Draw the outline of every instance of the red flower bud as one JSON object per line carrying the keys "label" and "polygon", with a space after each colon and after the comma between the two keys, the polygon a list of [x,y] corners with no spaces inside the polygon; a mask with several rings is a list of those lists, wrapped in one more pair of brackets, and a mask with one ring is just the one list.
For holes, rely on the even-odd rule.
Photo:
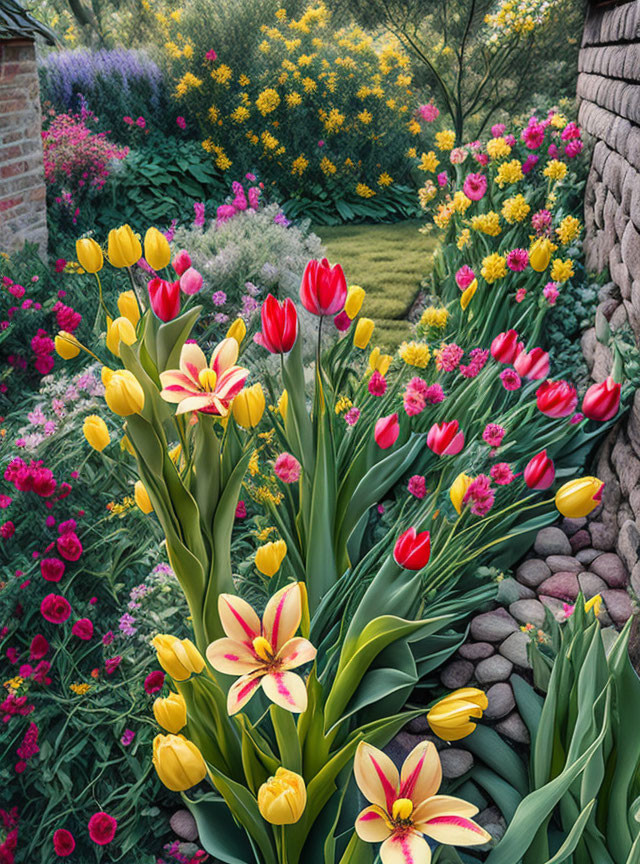
{"label": "red flower bud", "polygon": [[619,410],[621,386],[610,375],[604,382],[594,384],[588,388],[584,396],[582,406],[582,412],[590,419],[598,421],[606,421],[614,417]]}
{"label": "red flower bud", "polygon": [[520,376],[525,377],[531,380],[539,380],[547,377],[550,368],[549,359],[549,355],[542,348],[536,347],[529,352],[521,351],[513,362],[514,367]]}
{"label": "red flower bud", "polygon": [[352,323],[352,319],[348,316],[345,310],[344,310],[334,317],[334,324],[337,330],[341,332],[348,330]]}
{"label": "red flower bud", "polygon": [[148,282],[148,291],[152,308],[157,317],[166,322],[172,320],[179,314],[180,308],[180,283],[177,281],[171,283],[156,276]]}
{"label": "red flower bud", "polygon": [[438,455],[453,455],[459,453],[464,446],[464,433],[459,430],[458,420],[449,422],[445,422],[433,425],[429,431],[427,437],[427,446]]}
{"label": "red flower bud", "polygon": [[524,479],[527,486],[532,489],[541,490],[549,488],[555,480],[555,469],[553,461],[548,457],[545,449],[534,456],[529,462],[525,468],[524,473]]}
{"label": "red flower bud", "polygon": [[383,449],[387,449],[394,445],[399,435],[400,428],[398,418],[398,413],[394,413],[378,420],[375,426],[374,433],[374,437],[377,444]]}
{"label": "red flower bud", "polygon": [[192,262],[189,253],[185,250],[180,250],[174,258],[172,265],[173,269],[179,277],[189,268],[191,267]]}
{"label": "red flower bud", "polygon": [[338,263],[331,268],[328,261],[325,257],[322,261],[312,260],[308,262],[303,275],[300,291],[301,302],[306,309],[313,314],[320,316],[334,315],[343,309],[347,295],[347,284],[342,268]]}
{"label": "red flower bud", "polygon": [[518,341],[518,335],[515,330],[511,329],[497,335],[492,342],[491,347],[491,353],[494,359],[499,362],[505,364],[512,364],[523,349],[523,343]]}
{"label": "red flower bud", "polygon": [[291,299],[286,298],[281,305],[274,296],[269,294],[262,305],[261,312],[262,329],[260,344],[272,353],[282,354],[290,351],[295,343],[298,331],[298,322],[296,309]]}
{"label": "red flower bud", "polygon": [[417,534],[415,527],[411,527],[399,536],[394,547],[394,559],[398,565],[405,569],[417,571],[425,567],[429,560],[431,550],[429,530]]}
{"label": "red flower bud", "polygon": [[575,387],[565,380],[554,381],[546,380],[540,386],[536,392],[537,404],[539,410],[547,416],[554,418],[558,418],[567,416],[573,412],[577,403],[577,393]]}

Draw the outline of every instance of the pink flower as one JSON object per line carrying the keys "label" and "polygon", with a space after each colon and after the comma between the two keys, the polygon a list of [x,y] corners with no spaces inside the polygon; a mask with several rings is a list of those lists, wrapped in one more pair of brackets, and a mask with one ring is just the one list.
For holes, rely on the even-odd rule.
{"label": "pink flower", "polygon": [[489,351],[478,348],[474,348],[470,353],[470,363],[467,365],[460,365],[459,370],[463,377],[470,378],[476,377],[483,368],[487,361],[489,356]]}
{"label": "pink flower", "polygon": [[49,643],[43,635],[37,633],[33,638],[30,645],[30,653],[29,658],[31,661],[40,660],[46,656],[50,649]]}
{"label": "pink flower", "polygon": [[347,411],[344,416],[345,422],[350,426],[354,426],[358,421],[361,413],[359,409],[355,407],[353,407]]}
{"label": "pink flower", "polygon": [[543,290],[543,294],[550,306],[555,305],[559,295],[559,291],[556,283],[550,282],[545,285]]}
{"label": "pink flower", "polygon": [[144,117],[140,116],[139,116],[136,121],[136,125],[140,128],[145,128],[146,126],[146,121]]}
{"label": "pink flower", "polygon": [[464,433],[459,430],[459,425],[457,419],[452,421],[434,424],[429,431],[427,437],[427,446],[438,455],[454,455],[460,452],[464,446]]}
{"label": "pink flower", "polygon": [[480,201],[484,196],[487,189],[487,179],[485,175],[480,173],[469,173],[465,179],[463,185],[463,191],[466,196],[473,201]]}
{"label": "pink flower", "polygon": [[501,485],[509,485],[514,480],[516,476],[512,471],[510,466],[505,462],[501,462],[493,465],[490,471],[490,475],[496,484]]}
{"label": "pink flower", "polygon": [[442,386],[439,384],[434,384],[426,387],[422,393],[427,404],[438,404],[444,401],[445,395]]}
{"label": "pink flower", "polygon": [[206,52],[205,57],[208,61],[213,62],[217,59],[217,53],[214,49],[210,49],[210,50]]}
{"label": "pink flower", "polygon": [[8,539],[12,537],[15,533],[15,524],[10,520],[8,520],[1,525],[0,526],[0,537],[3,539]]}
{"label": "pink flower", "polygon": [[484,167],[488,164],[489,160],[489,154],[481,152],[474,154],[474,158],[480,165]]}
{"label": "pink flower", "polygon": [[583,149],[583,142],[580,140],[572,140],[567,143],[564,149],[564,153],[567,158],[571,159],[575,158],[580,155]]}
{"label": "pink flower", "polygon": [[203,227],[205,220],[205,206],[204,202],[194,202],[193,206],[194,210],[194,221],[193,223],[194,227]]}
{"label": "pink flower", "polygon": [[455,277],[456,283],[461,291],[463,291],[467,289],[476,277],[474,272],[468,265],[464,265],[456,272]]}
{"label": "pink flower", "polygon": [[463,498],[463,504],[471,503],[470,509],[474,515],[483,516],[487,514],[491,509],[495,500],[495,495],[490,486],[490,478],[484,474],[479,474],[472,482],[469,486]]}
{"label": "pink flower", "polygon": [[6,495],[0,495],[0,509],[4,509],[8,508],[12,501],[12,498]]}
{"label": "pink flower", "polygon": [[341,332],[348,330],[352,323],[352,319],[348,316],[345,310],[342,310],[339,314],[335,316],[334,320],[334,324],[337,330]]}
{"label": "pink flower", "polygon": [[528,265],[529,258],[527,250],[521,248],[517,248],[512,250],[507,254],[506,261],[508,267],[515,272],[521,272],[525,270]]}
{"label": "pink flower", "polygon": [[544,234],[550,226],[552,217],[550,211],[546,210],[540,210],[533,214],[532,219],[532,225],[537,234]]}
{"label": "pink flower", "polygon": [[383,396],[387,388],[387,383],[385,377],[377,370],[372,374],[368,384],[368,389],[370,394],[377,397]]}
{"label": "pink flower", "polygon": [[125,729],[122,735],[120,740],[122,745],[126,747],[130,745],[133,741],[135,737],[135,732],[129,729]]}
{"label": "pink flower", "polygon": [[515,297],[515,301],[518,303],[522,303],[525,298],[527,293],[527,289],[525,288],[521,288],[516,291]]}
{"label": "pink flower", "polygon": [[65,829],[57,829],[53,835],[53,843],[55,854],[59,857],[67,857],[72,854],[75,848],[75,840],[71,832]]}
{"label": "pink flower", "polygon": [[506,130],[506,125],[502,123],[497,123],[499,124],[494,124],[491,128],[491,134],[493,138],[498,138],[503,136]]}
{"label": "pink flower", "polygon": [[59,582],[65,570],[65,566],[64,562],[57,558],[45,558],[40,561],[41,576],[46,580],[52,582]]}
{"label": "pink flower", "polygon": [[122,657],[118,655],[116,657],[110,658],[105,661],[105,669],[108,675],[111,675],[117,669],[121,662]]}
{"label": "pink flower", "polygon": [[164,672],[158,670],[154,670],[147,675],[144,682],[144,690],[148,695],[152,695],[162,690],[165,678]]}
{"label": "pink flower", "polygon": [[572,121],[566,125],[562,131],[560,136],[563,141],[573,140],[581,138],[581,131],[577,124],[573,121]]}
{"label": "pink flower", "polygon": [[544,379],[548,376],[550,367],[549,356],[542,348],[537,347],[528,352],[522,351],[516,358],[514,362],[514,368],[520,375],[532,380]]}
{"label": "pink flower", "polygon": [[82,544],[76,534],[72,530],[62,534],[57,539],[56,543],[58,551],[62,558],[68,561],[76,561],[81,557],[83,550]]}
{"label": "pink flower", "polygon": [[438,370],[449,372],[454,371],[459,365],[464,355],[464,350],[455,343],[449,343],[441,348],[436,354],[436,366]]}
{"label": "pink flower", "polygon": [[182,129],[186,129],[186,121],[184,117],[179,115],[176,119],[176,123],[178,127]]}
{"label": "pink flower", "polygon": [[52,593],[45,596],[41,603],[40,610],[44,618],[51,623],[58,624],[64,623],[69,617],[71,613],[71,607],[68,601],[61,595]]}
{"label": "pink flower", "polygon": [[180,289],[187,295],[193,295],[197,293],[201,290],[203,283],[203,277],[197,270],[190,266],[181,276],[179,282]]}
{"label": "pink flower", "polygon": [[446,186],[448,181],[448,175],[446,171],[444,171],[437,174],[437,181],[440,187]]}
{"label": "pink flower", "polygon": [[424,476],[420,475],[413,475],[408,482],[408,492],[421,501],[426,495],[426,480]]}
{"label": "pink flower", "polygon": [[575,424],[580,422],[585,419],[585,415],[582,413],[578,412],[571,417],[569,422],[572,424]]}
{"label": "pink flower", "polygon": [[518,335],[514,328],[496,335],[491,344],[491,356],[498,362],[505,364],[511,364],[523,349],[523,343],[518,341]]}
{"label": "pink flower", "polygon": [[240,500],[236,506],[235,517],[237,519],[242,519],[246,518],[247,514],[246,506],[244,501]]}
{"label": "pink flower", "polygon": [[80,639],[84,641],[88,641],[93,637],[94,627],[92,621],[86,617],[78,620],[72,625],[72,634]]}
{"label": "pink flower", "polygon": [[564,601],[562,604],[562,612],[566,621],[569,618],[574,614],[575,608],[575,604],[568,604]]}
{"label": "pink flower", "polygon": [[440,113],[438,108],[431,102],[424,105],[419,106],[417,113],[420,118],[421,119],[426,122],[432,122],[436,120]]}
{"label": "pink flower", "polygon": [[106,845],[113,841],[117,827],[117,820],[109,815],[105,812],[101,811],[93,815],[90,819],[88,825],[90,838],[95,843],[99,845]]}
{"label": "pink flower", "polygon": [[300,478],[301,466],[297,459],[291,453],[285,452],[279,455],[276,460],[274,466],[274,471],[277,477],[283,482],[288,484],[297,482]]}
{"label": "pink flower", "polygon": [[425,381],[418,377],[414,377],[408,383],[403,398],[405,411],[408,416],[414,416],[422,412],[426,406],[426,392],[428,387]]}
{"label": "pink flower", "polygon": [[552,143],[547,149],[548,154],[551,159],[556,159],[559,157],[560,153],[559,149],[556,144]]}
{"label": "pink flower", "polygon": [[505,434],[505,429],[500,425],[493,423],[488,423],[482,435],[483,440],[491,447],[499,447]]}
{"label": "pink flower", "polygon": [[500,373],[500,377],[503,385],[506,390],[511,391],[518,390],[521,386],[521,379],[517,372],[513,369],[507,368]]}
{"label": "pink flower", "polygon": [[538,162],[539,160],[539,156],[535,154],[529,154],[525,160],[522,165],[522,170],[523,174],[527,174],[531,172]]}
{"label": "pink flower", "polygon": [[191,267],[192,262],[189,253],[183,249],[177,253],[172,262],[172,266],[177,275],[180,277]]}
{"label": "pink flower", "polygon": [[527,148],[532,150],[537,149],[541,146],[544,141],[545,133],[545,128],[537,122],[536,118],[531,118],[528,126],[521,132],[521,137]]}
{"label": "pink flower", "polygon": [[400,430],[397,412],[381,418],[376,422],[374,430],[374,438],[378,446],[382,449],[388,449],[394,445],[398,438]]}

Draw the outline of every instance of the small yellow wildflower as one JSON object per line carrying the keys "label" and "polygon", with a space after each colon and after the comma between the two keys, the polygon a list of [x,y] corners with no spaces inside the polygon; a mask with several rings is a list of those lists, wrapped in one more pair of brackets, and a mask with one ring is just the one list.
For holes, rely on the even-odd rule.
{"label": "small yellow wildflower", "polygon": [[562,244],[567,245],[569,244],[578,237],[581,231],[581,223],[577,218],[569,215],[564,218],[556,230],[556,232]]}
{"label": "small yellow wildflower", "polygon": [[249,119],[250,115],[250,111],[243,105],[239,105],[230,115],[230,118],[237,123],[242,123]]}
{"label": "small yellow wildflower", "polygon": [[239,77],[238,82],[240,86],[245,87],[249,85],[250,83],[250,78],[245,74],[241,74]]}
{"label": "small yellow wildflower", "polygon": [[306,93],[314,92],[317,88],[317,84],[314,80],[309,77],[302,78],[302,85]]}
{"label": "small yellow wildflower", "polygon": [[248,471],[251,476],[256,476],[259,472],[259,455],[258,450],[254,450],[250,458],[248,465]]}
{"label": "small yellow wildflower", "polygon": [[514,159],[500,165],[495,180],[496,184],[501,188],[506,184],[514,184],[524,179],[521,162],[517,159]]}
{"label": "small yellow wildflower", "polygon": [[301,176],[304,172],[308,166],[308,161],[303,155],[299,155],[292,163],[291,174]]}
{"label": "small yellow wildflower", "polygon": [[385,187],[390,186],[394,182],[392,177],[386,172],[383,172],[379,177],[377,182],[379,186]]}
{"label": "small yellow wildflower", "polygon": [[550,277],[552,282],[564,283],[574,275],[573,263],[571,259],[561,260],[563,259],[553,259]]}
{"label": "small yellow wildflower", "polygon": [[483,259],[482,264],[481,274],[487,283],[491,284],[505,277],[506,273],[506,259],[497,253],[493,253]]}
{"label": "small yellow wildflower", "polygon": [[471,206],[472,202],[465,194],[463,191],[459,190],[454,193],[451,205],[454,212],[459,213],[464,213]]}
{"label": "small yellow wildflower", "polygon": [[23,678],[20,675],[16,676],[3,683],[5,687],[11,689],[16,690],[20,688],[23,682]]}
{"label": "small yellow wildflower", "polygon": [[564,179],[567,173],[567,167],[566,163],[553,159],[548,163],[543,172],[544,176],[556,181]]}
{"label": "small yellow wildflower", "polygon": [[442,203],[438,207],[433,219],[437,227],[443,229],[447,227],[453,215],[453,209],[449,204]]}
{"label": "small yellow wildflower", "polygon": [[364,198],[370,198],[376,195],[375,191],[365,184],[363,183],[358,183],[355,190],[357,195]]}
{"label": "small yellow wildflower", "polygon": [[256,105],[261,114],[264,116],[276,110],[280,103],[280,97],[277,91],[272,88],[267,88],[261,92],[256,100]]}
{"label": "small yellow wildflower", "polygon": [[203,82],[202,80],[191,73],[187,71],[178,82],[176,86],[175,95],[179,98],[185,95],[189,90],[202,86]]}
{"label": "small yellow wildflower", "polygon": [[364,110],[358,114],[357,118],[362,124],[367,125],[371,123],[373,116],[368,110]]}
{"label": "small yellow wildflower", "polygon": [[434,151],[430,151],[427,153],[422,153],[421,157],[421,161],[418,167],[419,170],[427,172],[434,173],[440,163],[439,162]]}
{"label": "small yellow wildflower", "polygon": [[231,68],[225,64],[221,64],[213,69],[211,73],[212,78],[219,83],[224,84],[228,83],[231,79],[233,74]]}
{"label": "small yellow wildflower", "polygon": [[493,138],[488,141],[486,147],[487,152],[491,159],[497,159],[507,157],[511,152],[511,147],[503,137],[499,137],[497,138]]}
{"label": "small yellow wildflower", "polygon": [[420,319],[420,325],[424,327],[429,327],[439,329],[445,328],[448,322],[449,314],[446,308],[440,307],[428,306],[423,312]]}
{"label": "small yellow wildflower", "polygon": [[301,94],[296,91],[292,91],[291,93],[287,94],[286,98],[286,102],[288,107],[294,107],[300,105],[302,102],[302,98]]}
{"label": "small yellow wildflower", "polygon": [[352,400],[345,396],[340,396],[335,405],[335,413],[338,415],[349,410],[353,405]]}
{"label": "small yellow wildflower", "polygon": [[567,125],[568,121],[566,117],[561,113],[557,112],[552,115],[550,121],[550,125],[557,129],[563,129]]}
{"label": "small yellow wildflower", "polygon": [[420,205],[423,209],[427,209],[428,204],[437,194],[437,188],[431,180],[427,180],[424,186],[419,189],[418,194]]}
{"label": "small yellow wildflower", "polygon": [[320,168],[323,173],[327,176],[331,175],[336,173],[337,169],[334,163],[327,157],[323,157],[320,163]]}
{"label": "small yellow wildflower", "polygon": [[458,250],[463,250],[471,241],[471,234],[469,229],[465,227],[461,232],[457,239],[456,244]]}
{"label": "small yellow wildflower", "polygon": [[502,209],[502,215],[506,221],[510,224],[521,222],[527,217],[531,209],[525,198],[521,193],[505,200]]}
{"label": "small yellow wildflower", "polygon": [[436,132],[435,140],[437,148],[442,151],[447,151],[452,150],[455,144],[455,132],[452,130],[443,130],[437,133]]}
{"label": "small yellow wildflower", "polygon": [[488,211],[487,213],[473,216],[471,222],[471,226],[473,230],[491,236],[498,236],[501,230],[499,214],[494,211]]}
{"label": "small yellow wildflower", "polygon": [[401,345],[398,353],[403,362],[407,365],[423,369],[427,367],[431,356],[430,348],[427,344],[414,341],[404,342]]}
{"label": "small yellow wildflower", "polygon": [[71,690],[78,695],[86,695],[89,691],[91,689],[91,685],[87,683],[83,683],[79,684],[75,683],[70,685],[70,690]]}

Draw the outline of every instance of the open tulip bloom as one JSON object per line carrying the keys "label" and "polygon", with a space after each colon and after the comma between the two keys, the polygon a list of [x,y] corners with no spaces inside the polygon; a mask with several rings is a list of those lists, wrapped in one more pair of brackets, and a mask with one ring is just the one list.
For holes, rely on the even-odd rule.
{"label": "open tulip bloom", "polygon": [[490,835],[470,818],[478,812],[478,808],[461,799],[437,793],[442,781],[442,771],[439,756],[433,743],[425,741],[417,745],[406,758],[399,773],[391,759],[380,750],[364,742],[359,743],[354,762],[354,774],[361,792],[371,804],[360,813],[356,821],[356,832],[364,842],[381,843],[380,854],[382,864],[430,864],[431,850],[424,835],[440,843],[463,846],[480,845],[490,841]]}
{"label": "open tulip bloom", "polygon": [[175,413],[180,414],[190,411],[198,411],[226,416],[233,399],[242,389],[250,371],[235,364],[238,356],[238,342],[232,338],[226,338],[213,351],[208,365],[203,350],[193,343],[187,343],[183,346],[180,357],[180,369],[159,373],[163,389],[160,394],[165,401],[179,404]]}

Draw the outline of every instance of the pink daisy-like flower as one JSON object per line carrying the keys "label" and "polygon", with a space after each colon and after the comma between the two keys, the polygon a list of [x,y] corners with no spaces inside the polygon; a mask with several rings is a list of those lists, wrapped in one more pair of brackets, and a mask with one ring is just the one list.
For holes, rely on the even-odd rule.
{"label": "pink daisy-like flower", "polygon": [[500,462],[493,465],[490,470],[490,475],[496,484],[501,485],[509,485],[516,477],[508,463],[504,462]]}
{"label": "pink daisy-like flower", "polygon": [[284,452],[277,457],[274,466],[274,471],[277,477],[284,483],[294,483],[299,480],[301,471],[301,466],[297,459],[290,453]]}
{"label": "pink daisy-like flower", "polygon": [[507,368],[500,373],[500,377],[505,390],[512,391],[519,389],[521,385],[521,379],[517,372],[513,369]]}
{"label": "pink daisy-like flower", "polygon": [[424,476],[420,475],[413,475],[408,482],[408,492],[421,501],[426,495],[426,480]]}
{"label": "pink daisy-like flower", "polygon": [[529,256],[527,250],[521,248],[517,248],[512,250],[507,254],[506,261],[508,268],[515,272],[521,272],[525,270],[529,262]]}
{"label": "pink daisy-like flower", "polygon": [[483,440],[491,447],[499,447],[503,439],[506,430],[500,425],[493,423],[488,423],[482,435]]}
{"label": "pink daisy-like flower", "polygon": [[380,397],[383,396],[387,388],[387,383],[385,377],[377,370],[372,374],[368,384],[368,389],[370,394],[376,397]]}

